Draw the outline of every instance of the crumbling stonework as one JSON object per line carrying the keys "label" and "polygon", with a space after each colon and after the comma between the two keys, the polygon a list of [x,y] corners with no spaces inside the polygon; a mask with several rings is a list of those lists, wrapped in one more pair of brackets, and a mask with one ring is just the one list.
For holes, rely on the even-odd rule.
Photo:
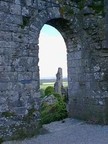
{"label": "crumbling stonework", "polygon": [[[68,90],[69,102],[68,107],[70,117],[75,117],[88,120],[93,120],[99,122],[108,123],[108,112],[107,108],[108,90],[108,49],[107,45],[108,35],[108,23],[107,19],[108,13],[108,4],[107,0],[105,0],[105,10],[104,14],[100,11],[98,12],[93,8],[92,3],[95,1],[88,1],[83,7],[78,7],[78,3],[70,0],[65,2],[64,4],[59,2],[58,0],[0,0],[0,126],[4,126],[9,119],[5,121],[2,120],[4,116],[3,114],[6,112],[14,113],[16,116],[15,120],[17,121],[17,117],[21,121],[32,107],[36,110],[35,119],[38,124],[40,118],[39,113],[40,102],[39,83],[39,69],[38,64],[39,60],[38,56],[39,50],[38,42],[40,31],[45,23],[55,27],[62,35],[65,41],[67,48],[68,79]],[[6,137],[12,135],[13,131],[8,131],[8,130],[1,134],[1,136]],[[99,6],[102,0],[99,0]],[[70,7],[72,11],[70,13]]]}
{"label": "crumbling stonework", "polygon": [[55,93],[59,93],[61,96],[62,92],[63,83],[62,72],[62,68],[58,68],[58,71],[56,75],[56,81],[54,85],[54,89]]}
{"label": "crumbling stonework", "polygon": [[58,68],[58,70],[56,76],[56,82],[54,84],[54,92],[60,94],[61,96],[65,96],[67,100],[68,98],[68,92],[67,88],[64,88],[63,83],[62,69],[63,68]]}

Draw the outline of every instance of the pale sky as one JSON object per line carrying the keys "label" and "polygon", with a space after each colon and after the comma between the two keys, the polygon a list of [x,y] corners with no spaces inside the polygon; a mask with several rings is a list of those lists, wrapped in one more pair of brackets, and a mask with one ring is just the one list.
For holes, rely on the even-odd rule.
{"label": "pale sky", "polygon": [[66,46],[62,36],[61,35],[54,27],[48,25],[44,25],[44,26],[41,31],[40,33],[39,42],[39,60],[40,74],[40,78],[53,78],[51,77],[55,78],[57,76],[55,76],[57,72],[59,66],[60,67],[63,69],[63,77],[67,77],[67,57]]}

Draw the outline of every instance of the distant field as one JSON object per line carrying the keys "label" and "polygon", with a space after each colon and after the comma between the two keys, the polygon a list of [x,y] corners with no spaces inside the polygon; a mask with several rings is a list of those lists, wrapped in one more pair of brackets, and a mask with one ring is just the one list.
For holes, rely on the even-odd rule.
{"label": "distant field", "polygon": [[[46,83],[43,83],[40,85],[40,89],[46,89],[46,87],[50,86],[54,86],[54,82],[44,82]],[[68,86],[68,83],[67,82],[63,82],[63,86],[66,87]]]}

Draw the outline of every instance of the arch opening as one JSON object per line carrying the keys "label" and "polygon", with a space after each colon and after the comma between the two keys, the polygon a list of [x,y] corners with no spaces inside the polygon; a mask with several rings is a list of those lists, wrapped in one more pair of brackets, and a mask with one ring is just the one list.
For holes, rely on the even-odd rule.
{"label": "arch opening", "polygon": [[47,79],[48,77],[48,79],[55,78],[56,73],[58,68],[61,67],[63,70],[63,78],[67,78],[67,63],[66,50],[66,46],[63,38],[59,31],[53,27],[48,24],[45,24],[42,28],[40,33],[39,42],[39,48],[40,46],[39,53],[39,59],[40,75],[40,79],[45,79],[43,78]]}
{"label": "arch opening", "polygon": [[[63,29],[59,28],[60,27],[60,23],[57,22],[59,21],[54,20],[50,20],[52,21],[47,22],[42,28],[40,32],[39,43],[39,58],[40,78],[40,91],[41,97],[44,97],[42,104],[41,111],[41,120],[43,124],[46,123],[57,120],[61,120],[67,117],[68,115],[66,106],[68,93],[67,89],[68,85],[67,78],[67,50],[65,41],[63,35],[62,37],[62,33]],[[49,95],[46,94],[48,86],[53,88],[53,90],[50,95],[48,94]],[[57,101],[51,100],[53,101],[51,105],[50,106],[49,103],[47,100],[47,96],[51,98],[48,99],[54,99]],[[48,105],[44,104],[44,100],[45,100],[45,103],[48,103]],[[47,112],[48,109],[53,112]],[[53,107],[55,107],[55,111],[53,111]],[[59,97],[59,100],[56,98]],[[44,111],[43,109],[44,106]],[[55,26],[54,24],[55,22]]]}
{"label": "arch opening", "polygon": [[[67,89],[66,90],[67,96],[69,95],[69,91],[68,91],[70,83],[69,79],[69,74],[72,75],[69,73],[69,69],[71,62],[68,62],[69,58],[69,49],[73,48],[72,47],[71,43],[70,45],[71,40],[70,36],[72,35],[70,29],[71,29],[70,26],[69,21],[63,18],[53,18],[55,19],[50,19],[50,20],[43,23],[43,27],[41,27],[41,29],[39,33],[40,34],[39,41],[39,68],[40,72],[39,74],[40,84],[42,84],[42,80],[40,79],[44,79],[44,80],[49,78],[49,79],[53,78],[53,82],[56,82],[57,78],[58,67],[62,68],[62,83],[64,87],[65,85]],[[41,43],[40,42],[41,37],[43,39]],[[50,71],[54,71],[52,72],[50,74]],[[46,41],[47,45],[45,43]],[[51,43],[54,42],[54,44]],[[51,57],[50,55],[51,53]],[[42,63],[43,61],[43,65]],[[51,69],[48,69],[49,68]]]}
{"label": "arch opening", "polygon": [[62,36],[58,30],[52,26],[48,24],[45,24],[42,28],[40,32],[39,43],[39,59],[40,77],[40,88],[44,87],[42,86],[43,84],[46,85],[45,87],[50,85],[53,86],[57,80],[57,73],[59,69],[60,67],[62,71],[62,73],[61,78],[62,76],[62,82],[63,86],[67,87],[68,86],[67,77],[67,58],[66,45],[64,40]]}

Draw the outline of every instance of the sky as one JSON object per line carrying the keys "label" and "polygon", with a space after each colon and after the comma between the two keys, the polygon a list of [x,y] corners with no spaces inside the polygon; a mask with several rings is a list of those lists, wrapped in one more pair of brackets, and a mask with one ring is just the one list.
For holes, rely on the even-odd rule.
{"label": "sky", "polygon": [[63,71],[63,77],[67,77],[67,57],[66,46],[63,38],[59,32],[58,30],[53,27],[49,25],[47,25],[45,24],[41,30],[39,40],[39,60],[40,74],[40,78],[55,78],[56,76],[56,72],[57,74],[58,67],[61,67]]}

